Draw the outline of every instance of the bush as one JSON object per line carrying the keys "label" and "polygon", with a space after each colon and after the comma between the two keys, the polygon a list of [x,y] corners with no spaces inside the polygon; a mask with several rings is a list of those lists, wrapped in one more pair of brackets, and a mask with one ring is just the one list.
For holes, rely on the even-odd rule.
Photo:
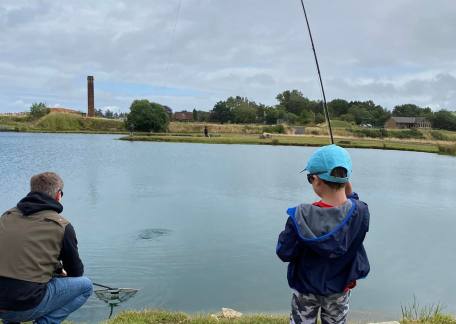
{"label": "bush", "polygon": [[45,103],[39,102],[41,103],[33,103],[31,107],[30,108],[30,115],[31,119],[38,119],[46,115],[50,112],[49,108],[47,108]]}
{"label": "bush", "polygon": [[126,127],[131,131],[160,132],[166,132],[169,122],[169,117],[164,107],[157,103],[150,102],[145,99],[141,100],[134,100],[130,107],[130,111],[125,122]]}
{"label": "bush", "polygon": [[432,139],[446,141],[450,140],[450,137],[446,135],[439,131],[431,131],[431,135]]}
{"label": "bush", "polygon": [[386,130],[382,129],[346,129],[351,132],[355,135],[360,137],[364,137],[379,138],[388,137],[388,134]]}
{"label": "bush", "polygon": [[263,127],[263,132],[270,133],[275,133],[284,134],[286,131],[284,126],[282,125],[275,125],[271,126],[267,126]]}
{"label": "bush", "polygon": [[393,137],[403,139],[423,139],[425,138],[423,134],[419,130],[415,129],[407,129],[409,130],[395,131],[389,131],[389,137]]}
{"label": "bush", "polygon": [[440,154],[451,155],[455,155],[456,157],[456,144],[440,144],[438,146],[439,152]]}

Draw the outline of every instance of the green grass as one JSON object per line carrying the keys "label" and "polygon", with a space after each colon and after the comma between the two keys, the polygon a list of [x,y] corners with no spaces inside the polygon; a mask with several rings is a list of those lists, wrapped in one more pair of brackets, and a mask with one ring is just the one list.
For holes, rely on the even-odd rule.
{"label": "green grass", "polygon": [[[237,319],[230,319],[216,318],[210,315],[191,315],[180,312],[172,312],[160,310],[146,310],[144,311],[125,311],[119,314],[112,319],[103,323],[106,324],[128,324],[132,323],[139,324],[172,324],[176,323],[187,324],[210,324],[221,323],[244,324],[282,324],[289,323],[289,319],[288,315],[253,315],[247,314]],[[456,324],[456,320],[453,316],[442,313],[442,307],[438,305],[423,307],[415,303],[409,306],[402,307],[402,324]]]}
{"label": "green grass", "polygon": [[31,126],[32,129],[54,131],[125,131],[124,124],[123,122],[119,120],[100,118],[88,118],[73,114],[59,113],[51,113],[39,119],[35,124]]}
{"label": "green grass", "polygon": [[76,114],[60,113],[51,113],[36,120],[32,120],[27,116],[0,116],[0,131],[36,132],[68,132],[103,133],[118,133],[120,132],[127,133],[123,121],[103,118],[87,118]]}
{"label": "green grass", "polygon": [[418,303],[415,297],[410,305],[401,306],[402,316],[401,324],[406,324],[456,324],[456,320],[453,316],[443,313],[443,308],[440,304],[430,305],[425,305],[423,306]]}
{"label": "green grass", "polygon": [[125,324],[134,323],[140,324],[159,323],[168,324],[175,323],[204,324],[221,323],[244,324],[261,324],[265,323],[276,324],[289,323],[289,319],[288,316],[256,315],[247,315],[237,319],[219,319],[212,317],[209,315],[189,315],[179,312],[171,312],[156,310],[148,310],[146,311],[132,311],[122,312],[114,318],[106,322],[106,324]]}
{"label": "green grass", "polygon": [[449,155],[456,156],[456,144],[438,144],[438,149],[439,153],[445,155]]}

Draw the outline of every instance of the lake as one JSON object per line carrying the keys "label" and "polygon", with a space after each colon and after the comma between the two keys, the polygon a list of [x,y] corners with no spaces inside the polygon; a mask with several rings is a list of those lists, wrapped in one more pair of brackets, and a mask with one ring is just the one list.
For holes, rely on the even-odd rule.
{"label": "lake", "polygon": [[[288,313],[291,294],[286,279],[286,266],[275,255],[276,240],[286,221],[286,209],[302,202],[311,202],[317,199],[301,170],[315,148],[271,146],[186,144],[118,141],[118,135],[41,134],[0,133],[0,207],[2,211],[14,206],[29,191],[29,178],[34,174],[50,170],[59,173],[65,181],[64,214],[72,223],[78,236],[80,253],[86,267],[86,273],[93,281],[110,286],[141,288],[140,293],[115,310],[128,309],[159,308],[192,312],[215,312],[224,306],[244,312]],[[352,318],[361,320],[398,318],[402,305],[410,304],[415,296],[421,304],[443,303],[446,312],[456,314],[455,245],[456,214],[453,208],[456,190],[456,158],[433,154],[393,151],[349,149],[354,163],[353,188],[369,205],[371,216],[370,230],[365,243],[371,266],[371,273],[367,279],[359,281],[352,295]],[[109,308],[92,296],[88,303],[70,318],[76,321],[92,322],[106,318]]]}

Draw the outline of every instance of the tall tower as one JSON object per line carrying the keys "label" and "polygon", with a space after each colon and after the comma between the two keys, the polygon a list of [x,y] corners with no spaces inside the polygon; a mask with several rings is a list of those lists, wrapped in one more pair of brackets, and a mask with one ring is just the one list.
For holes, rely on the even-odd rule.
{"label": "tall tower", "polygon": [[95,117],[94,95],[94,77],[92,76],[87,76],[87,84],[88,104],[88,112],[87,116],[90,117]]}

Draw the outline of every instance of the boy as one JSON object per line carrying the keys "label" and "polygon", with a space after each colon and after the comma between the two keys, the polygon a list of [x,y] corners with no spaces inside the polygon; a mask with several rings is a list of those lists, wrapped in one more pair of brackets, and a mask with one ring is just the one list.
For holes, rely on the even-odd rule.
{"label": "boy", "polygon": [[323,324],[346,323],[349,306],[350,290],[356,286],[356,280],[366,277],[370,270],[369,263],[363,244],[364,239],[369,227],[369,213],[367,204],[358,200],[357,194],[352,192],[349,180],[352,170],[351,158],[346,150],[336,145],[327,145],[316,150],[310,158],[304,171],[308,172],[307,179],[321,200],[312,204],[303,204],[287,210],[288,218],[284,231],[280,233],[276,250],[278,256],[284,262],[289,262],[287,276],[289,285],[292,289],[292,309],[289,323],[299,323],[310,324],[316,323],[319,310],[321,309],[321,320]]}

